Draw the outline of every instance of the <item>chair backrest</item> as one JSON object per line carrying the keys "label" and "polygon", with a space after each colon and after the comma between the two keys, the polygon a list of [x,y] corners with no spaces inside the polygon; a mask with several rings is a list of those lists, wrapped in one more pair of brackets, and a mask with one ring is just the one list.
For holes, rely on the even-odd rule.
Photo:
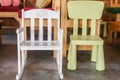
{"label": "chair backrest", "polygon": [[[23,8],[22,13],[22,27],[26,27],[25,25],[27,24],[27,20],[29,20],[30,32],[30,41],[34,41],[36,40],[35,37],[36,32],[38,37],[37,41],[38,40],[39,41],[43,41],[44,39],[43,40],[44,36],[43,38],[44,34],[48,33],[47,34],[47,40],[44,41],[51,41],[52,39],[52,35],[53,31],[52,28],[53,26],[56,27],[58,33],[60,26],[60,13],[58,10],[57,12],[52,10],[44,9],[33,9],[25,11],[24,10]],[[44,30],[44,28],[45,27],[48,29]],[[53,25],[53,21],[55,24],[56,25]],[[36,30],[37,27],[37,32]],[[24,34],[26,34],[25,32]],[[58,34],[57,32],[56,34]]]}
{"label": "chair backrest", "polygon": [[[90,31],[90,35],[93,36],[97,35],[96,34],[96,20],[101,18],[104,6],[104,3],[101,1],[69,1],[67,7],[68,5],[68,14],[69,18],[73,19],[73,35],[78,35],[78,20],[82,20],[82,35],[86,35],[85,36],[89,34],[87,34],[88,30],[87,31],[88,24],[91,28]],[[89,19],[91,21],[89,22],[91,23],[87,24]]]}
{"label": "chair backrest", "polygon": [[120,7],[120,0],[110,0],[110,7]]}

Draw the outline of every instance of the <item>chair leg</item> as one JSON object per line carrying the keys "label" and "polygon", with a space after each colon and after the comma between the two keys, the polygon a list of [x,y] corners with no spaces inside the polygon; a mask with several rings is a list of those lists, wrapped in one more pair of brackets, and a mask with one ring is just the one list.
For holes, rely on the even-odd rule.
{"label": "chair leg", "polygon": [[101,25],[103,25],[103,37],[107,37],[107,22],[105,21],[100,22]]}
{"label": "chair leg", "polygon": [[21,54],[20,56],[21,52],[22,51],[18,50],[18,73],[20,73],[21,69],[21,58],[20,60],[21,56],[20,58]]}
{"label": "chair leg", "polygon": [[25,63],[25,57],[24,50],[22,50],[22,67],[24,67]]}
{"label": "chair leg", "polygon": [[[26,53],[27,55],[26,51],[22,50],[21,52],[19,49],[18,54],[18,75],[16,75],[16,80],[19,80],[22,76],[24,70],[26,59]],[[21,53],[22,51],[22,55],[20,55]]]}
{"label": "chair leg", "polygon": [[70,44],[68,56],[68,60],[67,69],[72,70],[76,70],[77,67],[75,66],[77,66],[76,61],[76,45],[74,44],[72,44],[72,41]]}
{"label": "chair leg", "polygon": [[21,54],[20,56],[21,52],[18,48],[18,74],[16,76],[16,80],[19,80],[20,79],[22,75],[22,71],[21,62]]}
{"label": "chair leg", "polygon": [[67,58],[68,62],[71,55],[70,53],[72,52],[72,44],[70,42],[68,53]]}
{"label": "chair leg", "polygon": [[113,33],[112,28],[111,30],[111,26],[112,25],[108,24],[108,29],[107,42],[109,42],[111,44],[113,41],[112,37]]}
{"label": "chair leg", "polygon": [[24,50],[24,54],[23,52],[24,56],[24,65],[26,63],[27,55],[27,50]]}
{"label": "chair leg", "polygon": [[107,37],[107,22],[105,22],[104,25],[103,36],[103,37]]}
{"label": "chair leg", "polygon": [[114,35],[113,38],[116,39],[117,37],[117,31],[114,31]]}
{"label": "chair leg", "polygon": [[23,69],[25,66],[27,55],[27,51],[26,50],[22,50],[22,65]]}
{"label": "chair leg", "polygon": [[27,50],[25,50],[25,59],[27,59]]}
{"label": "chair leg", "polygon": [[58,67],[60,63],[59,62],[59,54],[60,54],[59,50],[57,51],[55,52],[57,52],[56,57],[57,65]]}
{"label": "chair leg", "polygon": [[57,62],[58,72],[61,80],[62,79],[63,79],[62,66],[62,50],[58,50],[60,51],[57,51],[56,57],[57,55],[56,59],[57,57]]}
{"label": "chair leg", "polygon": [[60,59],[58,60],[60,60],[59,64],[60,62],[60,67],[59,74],[61,79],[63,79],[62,66],[62,57],[63,59],[62,54],[62,49],[61,47],[60,54]]}
{"label": "chair leg", "polygon": [[97,56],[97,46],[95,45],[93,45],[92,49],[91,60],[92,62],[96,62]]}
{"label": "chair leg", "polygon": [[96,64],[96,70],[101,71],[103,71],[105,69],[104,56],[103,45],[99,45],[101,46],[98,46],[98,52]]}

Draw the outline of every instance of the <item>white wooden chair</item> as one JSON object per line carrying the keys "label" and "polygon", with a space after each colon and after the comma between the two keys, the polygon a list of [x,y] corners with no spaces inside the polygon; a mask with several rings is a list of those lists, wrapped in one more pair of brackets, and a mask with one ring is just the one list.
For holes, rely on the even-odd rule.
{"label": "white wooden chair", "polygon": [[[58,73],[60,77],[60,79],[63,79],[62,66],[62,44],[63,30],[60,29],[60,11],[56,11],[45,9],[35,9],[24,11],[24,8],[22,11],[22,27],[18,29],[17,29],[16,33],[17,31],[17,38],[18,60],[18,73],[16,77],[16,80],[19,80],[21,77],[22,76],[26,61],[27,55],[27,50],[55,50],[57,51],[56,58],[58,70]],[[56,27],[57,27],[57,39],[55,40],[52,39],[52,29],[53,25],[52,22],[55,21],[56,21],[57,26],[53,26]],[[24,23],[25,23],[25,19],[29,20],[30,26],[30,39],[27,39],[26,34],[27,34],[26,27]],[[43,30],[43,26],[46,27],[47,27],[48,34],[47,35],[47,40],[45,40],[43,39],[44,35],[43,37],[44,32],[47,33]],[[37,27],[39,31],[35,31],[36,23],[38,20],[38,25]],[[38,39],[35,38],[35,34],[37,34],[34,32],[38,32]],[[45,20],[46,21],[48,22],[46,24]],[[45,23],[45,26],[44,24]]]}

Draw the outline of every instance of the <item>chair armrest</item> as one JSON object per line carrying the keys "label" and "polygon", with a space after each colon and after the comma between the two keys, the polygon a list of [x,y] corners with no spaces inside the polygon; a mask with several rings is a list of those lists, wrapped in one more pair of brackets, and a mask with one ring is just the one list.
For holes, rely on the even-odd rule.
{"label": "chair armrest", "polygon": [[20,28],[19,27],[16,31],[17,35],[17,42],[18,48],[20,45],[20,43],[24,41],[24,37],[23,33],[24,31],[24,27]]}
{"label": "chair armrest", "polygon": [[24,28],[18,28],[16,31],[17,34],[19,34],[23,32],[24,30]]}

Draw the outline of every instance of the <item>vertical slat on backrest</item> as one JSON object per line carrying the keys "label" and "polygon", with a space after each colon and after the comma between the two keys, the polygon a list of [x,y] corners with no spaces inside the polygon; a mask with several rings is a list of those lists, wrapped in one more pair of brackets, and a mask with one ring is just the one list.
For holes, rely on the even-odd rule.
{"label": "vertical slat on backrest", "polygon": [[52,35],[52,33],[51,30],[52,30],[51,27],[52,29],[51,20],[53,19],[49,18],[48,21],[48,41],[51,41],[52,37],[51,39]]}
{"label": "vertical slat on backrest", "polygon": [[57,29],[58,27],[57,36],[58,34],[57,39],[57,40],[61,40],[60,39],[59,35],[60,36],[59,32],[60,28],[60,13],[58,11],[59,15],[58,13],[59,16],[57,22],[58,20],[57,25]]}
{"label": "vertical slat on backrest", "polygon": [[95,36],[96,32],[96,19],[91,19],[91,36]]}
{"label": "vertical slat on backrest", "polygon": [[74,19],[73,30],[73,35],[78,35],[78,19]]}
{"label": "vertical slat on backrest", "polygon": [[87,19],[82,19],[82,35],[85,36],[87,35]]}
{"label": "vertical slat on backrest", "polygon": [[[22,22],[20,23],[22,23],[21,27],[23,28],[24,26],[24,15],[22,15]],[[23,40],[21,40],[22,42],[25,38],[25,34],[26,36],[25,32],[23,33],[22,34],[23,38],[22,36]],[[22,9],[22,14],[24,14],[24,9]],[[26,30],[25,27],[24,29]]]}
{"label": "vertical slat on backrest", "polygon": [[43,41],[43,18],[39,18],[39,41]]}
{"label": "vertical slat on backrest", "polygon": [[118,4],[119,1],[117,0],[115,0],[115,4]]}
{"label": "vertical slat on backrest", "polygon": [[22,25],[20,26],[24,27],[24,9],[22,9]]}
{"label": "vertical slat on backrest", "polygon": [[35,35],[34,31],[35,33],[34,29],[35,31],[34,23],[34,18],[31,18],[30,21],[30,37],[31,35],[30,40],[33,41],[35,40],[35,36],[34,33]]}

